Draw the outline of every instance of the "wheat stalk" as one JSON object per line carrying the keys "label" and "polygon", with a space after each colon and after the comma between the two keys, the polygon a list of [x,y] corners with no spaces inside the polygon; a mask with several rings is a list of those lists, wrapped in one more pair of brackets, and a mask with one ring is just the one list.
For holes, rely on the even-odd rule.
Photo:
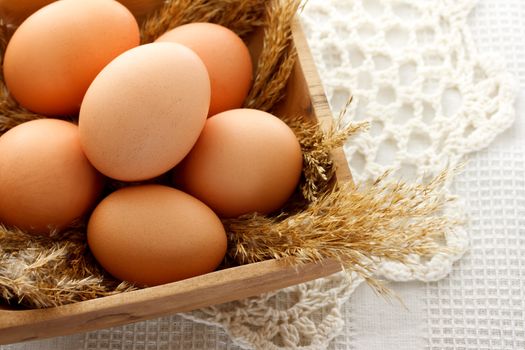
{"label": "wheat stalk", "polygon": [[427,185],[409,185],[398,182],[389,182],[382,178],[370,185],[360,187],[349,183],[338,186],[311,203],[301,211],[293,214],[282,214],[276,217],[267,217],[254,214],[224,221],[230,243],[227,257],[238,265],[270,259],[284,259],[291,264],[301,264],[311,262],[319,262],[325,259],[337,259],[345,269],[355,272],[365,279],[381,293],[386,293],[380,282],[374,275],[377,262],[384,259],[409,264],[408,257],[415,254],[424,258],[445,252],[450,253],[450,249],[440,244],[446,234],[452,230],[459,222],[442,214],[443,207],[451,200],[441,189],[447,174],[446,172]]}
{"label": "wheat stalk", "polygon": [[266,9],[266,20],[261,54],[259,58],[254,80],[252,87],[245,102],[245,107],[259,109],[266,111],[270,111],[276,103],[280,101],[283,97],[283,91],[294,66],[296,58],[296,51],[292,44],[292,24],[293,18],[301,4],[301,0],[274,0],[268,2]]}
{"label": "wheat stalk", "polygon": [[128,283],[115,281],[102,270],[88,251],[85,235],[85,228],[83,224],[72,227],[58,237],[51,239],[47,237],[30,235],[20,230],[0,226],[0,295],[2,299],[10,303],[35,308],[51,307],[120,293],[136,289]]}
{"label": "wheat stalk", "polygon": [[229,28],[241,36],[243,36],[264,24],[263,17],[264,6],[267,1],[261,0],[172,0],[166,2],[164,6],[147,18],[142,25],[141,31],[143,43],[148,43],[153,41],[168,30],[180,25],[193,22],[209,22],[219,24]]}

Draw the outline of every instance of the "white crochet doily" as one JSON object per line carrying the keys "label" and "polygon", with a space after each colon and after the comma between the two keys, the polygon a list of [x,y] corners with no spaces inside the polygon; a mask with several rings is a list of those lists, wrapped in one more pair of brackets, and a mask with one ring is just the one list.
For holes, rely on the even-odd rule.
{"label": "white crochet doily", "polygon": [[327,7],[327,1],[309,1],[303,20],[311,48],[334,112],[338,112],[350,96],[354,97],[348,117],[354,120],[371,120],[371,130],[351,140],[345,148],[356,181],[377,178],[387,170],[396,170],[406,181],[435,175],[447,165],[454,164],[465,155],[485,147],[501,132],[512,124],[514,117],[515,86],[500,59],[478,53],[465,20],[477,1],[471,0],[389,0],[329,1],[332,5]]}
{"label": "white crochet doily", "polygon": [[[345,149],[355,179],[359,181],[371,180],[390,168],[406,181],[421,181],[440,172],[446,166],[454,166],[467,154],[485,147],[513,122],[515,93],[513,84],[500,59],[478,53],[472,41],[465,19],[477,1],[468,0],[309,0],[301,16],[311,49],[333,110],[336,115],[351,95],[355,97],[347,116],[349,120],[369,119],[372,124],[370,132],[350,139]],[[264,295],[183,314],[187,319],[223,327],[237,345],[244,348],[323,350],[341,330],[344,322],[340,312],[343,304],[362,281],[354,276],[339,273],[332,276]],[[440,255],[423,262],[417,256],[411,257],[412,263],[404,265],[385,262],[377,269],[386,278],[399,281],[419,280],[428,281],[440,279],[449,273],[453,262],[461,257],[469,242],[465,230],[446,233],[447,245],[457,248],[456,255]],[[116,339],[125,334],[124,329],[117,328],[88,334],[84,343],[86,349],[109,349],[114,343],[101,343],[93,339]]]}

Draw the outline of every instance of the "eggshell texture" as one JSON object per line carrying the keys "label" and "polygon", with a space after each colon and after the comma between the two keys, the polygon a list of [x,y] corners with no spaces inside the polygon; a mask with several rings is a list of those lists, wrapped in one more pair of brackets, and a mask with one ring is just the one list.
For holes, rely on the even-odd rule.
{"label": "eggshell texture", "polygon": [[69,0],[61,0],[45,6],[26,19],[15,32],[6,49],[4,67],[5,82],[11,94],[21,105],[34,112],[46,115],[65,115],[77,113],[87,88],[101,69],[121,53],[139,44],[139,30],[136,20],[126,7],[114,0],[91,0],[87,1]]}
{"label": "eggshell texture", "polygon": [[251,109],[238,109],[221,113],[208,119],[201,135],[195,146],[188,156],[174,171],[174,183],[182,189],[203,201],[222,217],[233,217],[252,212],[268,213],[280,208],[292,194],[298,183],[302,169],[302,155],[300,146],[293,132],[283,121],[268,113]]}
{"label": "eggshell texture", "polygon": [[140,181],[158,176],[172,168],[188,153],[200,134],[206,120],[210,96],[210,85],[205,66],[195,53],[182,45],[171,43],[154,43],[135,48],[126,52],[113,61],[99,74],[90,87],[82,104],[79,119],[79,127],[82,146],[88,158],[97,169],[107,176],[124,181]]}
{"label": "eggshell texture", "polygon": [[158,185],[141,185],[121,189],[109,195],[95,209],[89,221],[87,231],[88,244],[97,261],[114,277],[142,285],[152,286],[184,279],[213,271],[220,263],[225,255],[227,244],[225,232],[220,220],[205,204],[185,193],[169,187]]}
{"label": "eggshell texture", "polygon": [[250,89],[252,80],[252,63],[248,49],[240,37],[227,28],[216,24],[208,23],[191,23],[174,28],[158,38],[156,42],[175,42],[185,45],[196,52],[206,65],[211,80],[211,98],[209,116],[228,110],[241,107]]}
{"label": "eggshell texture", "polygon": [[59,230],[85,214],[92,208],[102,189],[102,176],[91,166],[81,150],[77,126],[65,121],[53,119],[42,119],[23,123],[10,130],[0,137],[0,222],[27,230],[33,233],[46,234],[55,229]]}

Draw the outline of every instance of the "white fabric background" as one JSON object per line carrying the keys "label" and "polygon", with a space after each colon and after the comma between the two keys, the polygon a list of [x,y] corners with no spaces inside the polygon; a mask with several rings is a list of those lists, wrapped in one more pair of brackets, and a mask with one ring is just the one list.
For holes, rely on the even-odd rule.
{"label": "white fabric background", "polygon": [[352,336],[341,336],[334,341],[336,349],[432,349],[463,349],[520,350],[525,349],[525,107],[525,0],[481,0],[469,18],[470,27],[480,52],[494,52],[504,56],[509,71],[517,77],[520,89],[517,105],[517,117],[514,127],[498,137],[489,148],[470,157],[464,171],[454,183],[454,192],[463,198],[470,221],[471,250],[456,264],[450,276],[436,283],[393,284],[394,288],[406,303],[408,311],[397,305],[387,305],[362,285],[353,296],[345,309],[347,321],[345,333]]}
{"label": "white fabric background", "polygon": [[[471,30],[480,51],[500,53],[505,57],[508,69],[518,78],[521,92],[517,108],[517,121],[513,128],[499,137],[489,148],[470,157],[464,171],[455,182],[454,189],[463,199],[470,218],[471,251],[455,265],[451,276],[437,283],[407,283],[391,284],[393,288],[405,302],[407,309],[395,302],[390,304],[377,296],[365,286],[360,286],[343,309],[346,322],[344,332],[333,341],[330,348],[339,350],[440,349],[525,349],[525,121],[525,0],[481,0],[470,17]],[[194,323],[175,315],[170,317],[117,328],[112,333],[100,332],[0,347],[2,349],[199,349],[238,349],[221,328]]]}

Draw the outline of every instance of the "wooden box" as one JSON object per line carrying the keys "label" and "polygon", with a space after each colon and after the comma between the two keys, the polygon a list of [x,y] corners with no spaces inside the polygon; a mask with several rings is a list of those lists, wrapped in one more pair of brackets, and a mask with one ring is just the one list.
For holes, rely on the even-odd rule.
{"label": "wooden box", "polygon": [[[0,344],[12,343],[89,331],[135,322],[244,298],[293,285],[332,274],[341,269],[339,263],[332,261],[295,267],[275,260],[269,260],[219,271],[169,284],[48,309],[28,310],[0,309]],[[296,18],[293,27],[293,40],[298,53],[298,58],[288,84],[286,99],[280,108],[288,115],[301,115],[319,120],[324,129],[331,126],[332,116],[300,24]],[[332,154],[337,167],[337,181],[351,181],[351,176],[342,148]]]}

